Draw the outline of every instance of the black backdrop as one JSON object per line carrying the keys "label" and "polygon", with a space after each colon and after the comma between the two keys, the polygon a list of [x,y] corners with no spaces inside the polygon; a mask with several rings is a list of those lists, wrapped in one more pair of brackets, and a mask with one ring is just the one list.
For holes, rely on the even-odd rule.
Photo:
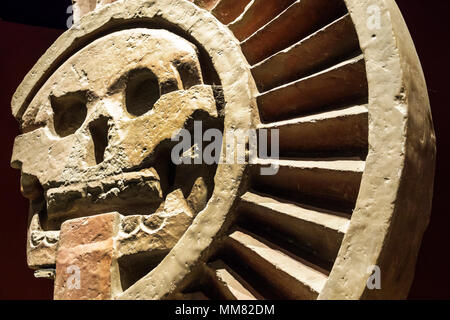
{"label": "black backdrop", "polygon": [[[27,212],[27,203],[21,196],[19,190],[19,173],[9,168],[9,162],[14,138],[18,133],[18,127],[10,112],[10,100],[15,90],[25,75],[44,52],[66,28],[66,23],[69,16],[67,10],[71,0],[62,0],[18,1],[2,0],[0,4],[0,139],[1,143],[0,162],[1,173],[0,178],[0,299],[50,299],[52,295],[52,281],[34,279],[32,271],[26,267],[25,243]],[[449,254],[450,236],[450,214],[446,212],[448,205],[450,170],[447,166],[449,162],[450,111],[448,99],[448,81],[450,74],[449,43],[450,39],[448,17],[450,10],[450,1],[442,0],[397,0],[415,42],[426,76],[438,142],[438,152],[433,209],[430,226],[424,237],[417,265],[416,276],[410,294],[410,299],[450,299],[450,258]]]}

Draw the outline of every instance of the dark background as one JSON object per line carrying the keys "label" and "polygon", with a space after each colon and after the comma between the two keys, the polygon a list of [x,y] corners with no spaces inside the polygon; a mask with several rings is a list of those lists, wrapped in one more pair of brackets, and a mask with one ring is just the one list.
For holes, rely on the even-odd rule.
{"label": "dark background", "polygon": [[[0,11],[0,128],[2,148],[0,152],[0,191],[0,255],[0,299],[52,299],[52,281],[34,279],[33,272],[26,267],[26,236],[28,204],[19,191],[19,172],[12,170],[9,164],[14,138],[19,133],[17,124],[10,111],[11,97],[26,74],[45,51],[66,28],[66,22],[70,15],[67,10],[71,0],[43,0],[37,1],[1,0]],[[450,299],[450,216],[447,209],[450,198],[448,157],[450,130],[449,122],[450,112],[448,100],[450,68],[448,14],[450,10],[450,0],[397,0],[415,42],[426,77],[438,143],[438,153],[433,206],[430,226],[424,237],[417,265],[416,275],[410,294],[409,299]]]}

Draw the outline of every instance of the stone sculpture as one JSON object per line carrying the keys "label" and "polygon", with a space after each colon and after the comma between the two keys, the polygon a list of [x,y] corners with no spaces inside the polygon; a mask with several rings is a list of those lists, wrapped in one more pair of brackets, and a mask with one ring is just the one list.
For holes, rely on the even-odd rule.
{"label": "stone sculpture", "polygon": [[[29,267],[37,270],[36,277],[55,278],[55,299],[249,299],[272,298],[299,299],[340,299],[405,298],[411,284],[417,252],[429,219],[435,156],[435,139],[424,78],[411,39],[393,0],[276,0],[221,0],[199,1],[177,0],[130,0],[112,1],[74,0],[74,25],[57,40],[25,78],[12,100],[13,115],[19,120],[22,134],[16,138],[11,165],[22,172],[21,191],[30,202],[27,254]],[[280,160],[260,158],[256,163],[173,164],[173,137],[183,129],[192,131],[196,120],[221,132],[254,129],[279,131]],[[376,266],[381,272],[381,290],[366,285]],[[273,175],[261,175],[259,168],[276,164],[280,169]],[[227,143],[224,139],[220,159],[226,158]]]}

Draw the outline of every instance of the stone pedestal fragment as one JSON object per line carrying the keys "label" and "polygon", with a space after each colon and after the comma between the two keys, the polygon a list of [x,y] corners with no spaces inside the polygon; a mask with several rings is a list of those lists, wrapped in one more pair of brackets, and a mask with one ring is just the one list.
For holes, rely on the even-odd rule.
{"label": "stone pedestal fragment", "polygon": [[89,300],[96,299],[101,300],[110,299],[112,295],[112,283],[116,270],[113,265],[114,263],[113,238],[116,232],[116,227],[119,216],[116,212],[102,215],[71,220],[64,223],[61,228],[61,238],[56,260],[56,274],[54,296],[55,300]]}

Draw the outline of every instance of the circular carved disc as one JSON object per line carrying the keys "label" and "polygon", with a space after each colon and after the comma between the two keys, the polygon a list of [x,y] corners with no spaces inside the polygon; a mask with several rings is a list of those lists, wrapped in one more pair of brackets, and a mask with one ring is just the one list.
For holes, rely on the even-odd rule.
{"label": "circular carved disc", "polygon": [[[414,274],[415,259],[430,213],[435,155],[435,142],[425,82],[414,47],[394,0],[359,1],[355,0],[253,0],[221,0],[199,1],[175,0],[143,1],[130,0],[113,3],[88,14],[61,37],[38,63],[19,88],[13,100],[13,113],[19,119],[25,114],[30,100],[37,92],[50,73],[76,52],[105,34],[132,28],[165,29],[193,43],[210,63],[203,72],[218,75],[224,96],[224,128],[268,130],[278,130],[280,160],[262,158],[252,165],[219,165],[215,177],[214,191],[205,209],[197,215],[191,226],[161,263],[133,285],[115,297],[122,299],[200,298],[219,299],[332,299],[405,298]],[[381,290],[371,290],[367,283],[374,270],[381,272]],[[280,166],[275,175],[261,175],[261,167]]]}

